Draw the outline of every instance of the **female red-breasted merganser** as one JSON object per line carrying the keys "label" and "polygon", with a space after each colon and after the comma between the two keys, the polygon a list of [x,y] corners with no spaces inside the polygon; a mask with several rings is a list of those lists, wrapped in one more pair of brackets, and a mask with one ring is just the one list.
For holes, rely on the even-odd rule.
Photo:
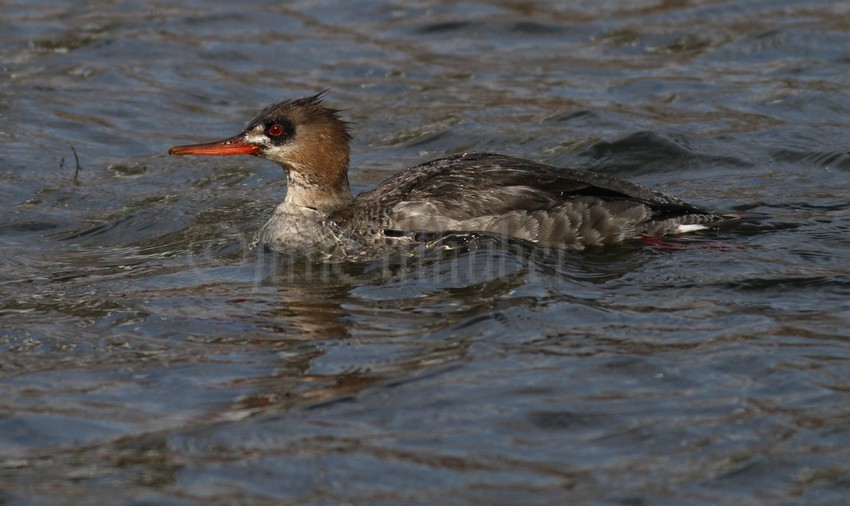
{"label": "female red-breasted merganser", "polygon": [[324,106],[320,94],[267,106],[239,135],[221,141],[170,148],[169,154],[220,155],[249,154],[278,163],[286,173],[288,189],[284,200],[276,209],[262,231],[260,239],[275,251],[334,256],[357,256],[413,242],[420,232],[467,232],[505,235],[545,246],[576,249],[605,245],[633,238],[680,233],[706,228],[728,219],[640,185],[599,174],[563,169],[498,154],[471,153],[439,159],[401,171],[372,190],[353,198],[348,181],[350,135],[337,110]]}

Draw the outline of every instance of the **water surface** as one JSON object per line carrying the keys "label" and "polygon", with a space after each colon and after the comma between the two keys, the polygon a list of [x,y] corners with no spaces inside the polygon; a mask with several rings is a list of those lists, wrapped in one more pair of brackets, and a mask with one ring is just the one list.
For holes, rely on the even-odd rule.
{"label": "water surface", "polygon": [[[0,393],[0,502],[12,504],[78,503],[234,504],[293,503],[416,504],[841,504],[850,493],[850,304],[848,98],[850,6],[827,1],[560,2],[326,2],[1,2],[5,27],[0,33]],[[403,167],[464,151],[491,151],[628,178],[712,209],[765,214],[765,219],[683,239],[577,252],[546,251],[486,238],[439,251],[353,264],[310,264],[263,252],[256,245],[257,231],[286,190],[280,168],[256,158],[169,158],[168,146],[231,136],[268,103],[329,89],[327,102],[344,110],[354,132],[352,181],[356,191],[365,191]]]}

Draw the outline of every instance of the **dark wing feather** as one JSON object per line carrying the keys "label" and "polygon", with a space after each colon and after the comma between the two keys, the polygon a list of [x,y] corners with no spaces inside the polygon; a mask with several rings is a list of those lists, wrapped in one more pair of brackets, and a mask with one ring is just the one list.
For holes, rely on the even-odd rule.
{"label": "dark wing feather", "polygon": [[385,209],[400,202],[429,202],[448,217],[460,220],[488,214],[498,214],[518,210],[534,211],[550,209],[577,197],[593,197],[606,201],[631,201],[644,204],[651,208],[655,219],[665,219],[694,214],[711,214],[706,211],[675,198],[637,184],[595,173],[558,168],[521,159],[495,154],[473,153],[439,159],[408,169],[387,180],[374,190],[360,195],[358,201]]}

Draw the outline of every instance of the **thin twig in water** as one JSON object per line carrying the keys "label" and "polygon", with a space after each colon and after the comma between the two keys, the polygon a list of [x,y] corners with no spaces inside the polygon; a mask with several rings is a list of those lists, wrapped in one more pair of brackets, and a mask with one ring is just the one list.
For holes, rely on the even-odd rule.
{"label": "thin twig in water", "polygon": [[74,185],[79,185],[78,177],[81,170],[81,166],[79,160],[78,155],[73,145],[69,145],[73,153],[76,165],[73,181]]}

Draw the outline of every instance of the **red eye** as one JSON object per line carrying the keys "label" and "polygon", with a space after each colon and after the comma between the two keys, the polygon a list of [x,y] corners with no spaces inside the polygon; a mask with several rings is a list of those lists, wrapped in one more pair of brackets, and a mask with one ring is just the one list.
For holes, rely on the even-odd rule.
{"label": "red eye", "polygon": [[272,124],[268,129],[268,135],[275,137],[279,136],[284,133],[284,128],[279,124]]}

